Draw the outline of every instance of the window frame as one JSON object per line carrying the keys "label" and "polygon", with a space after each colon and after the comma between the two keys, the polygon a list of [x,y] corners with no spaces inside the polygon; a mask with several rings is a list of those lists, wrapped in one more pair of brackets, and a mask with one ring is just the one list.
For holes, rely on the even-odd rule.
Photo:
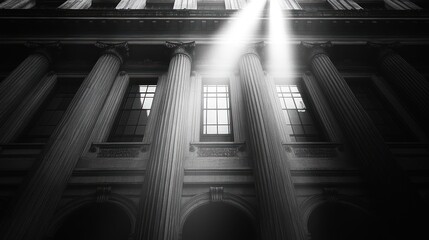
{"label": "window frame", "polygon": [[[307,83],[304,78],[305,76],[298,75],[300,76],[279,77],[273,76],[274,91],[276,99],[279,103],[279,110],[281,115],[283,116],[282,119],[287,121],[286,116],[280,102],[281,100],[278,95],[277,88],[278,85],[296,85],[307,109],[309,109],[310,115],[313,121],[313,126],[318,130],[319,134],[319,140],[313,141],[292,141],[291,136],[295,135],[292,129],[291,125],[286,122],[281,123],[285,125],[286,137],[290,142],[295,143],[303,143],[326,142],[331,142],[331,134],[328,133],[325,126],[325,122],[321,118],[320,114],[320,110],[313,101],[315,100],[308,88]],[[313,78],[308,80],[314,80]],[[321,110],[326,110],[325,108]]]}
{"label": "window frame", "polygon": [[[201,80],[201,87],[200,91],[201,95],[200,102],[201,100],[200,115],[200,142],[234,142],[234,132],[233,123],[231,93],[231,89],[230,78],[226,77],[203,77]],[[227,97],[229,105],[229,114],[228,119],[229,117],[229,122],[230,134],[204,134],[204,99],[205,101],[204,92],[204,85],[228,85],[228,97]]]}
{"label": "window frame", "polygon": [[[119,108],[114,118],[113,124],[108,135],[107,142],[143,142],[144,139],[147,133],[147,128],[149,125],[150,117],[153,113],[154,102],[155,98],[158,93],[159,76],[130,76],[129,82],[126,90],[121,100]],[[137,134],[131,135],[127,135],[123,134],[119,136],[119,135],[115,133],[120,125],[119,124],[123,111],[128,109],[124,108],[128,98],[133,85],[155,85],[156,87],[152,101],[150,112],[149,116],[147,116],[147,120],[144,131],[142,135]],[[137,141],[129,141],[117,140],[120,138],[137,138],[141,135],[141,140]],[[122,126],[127,126],[126,124]],[[138,126],[140,125],[135,125]]]}

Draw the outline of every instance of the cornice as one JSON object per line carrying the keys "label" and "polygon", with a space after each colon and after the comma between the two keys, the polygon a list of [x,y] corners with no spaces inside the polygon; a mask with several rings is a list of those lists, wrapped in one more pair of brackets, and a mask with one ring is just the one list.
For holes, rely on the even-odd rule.
{"label": "cornice", "polygon": [[[0,9],[1,14],[0,19],[8,18],[13,19],[37,18],[54,19],[66,19],[70,18],[79,19],[128,19],[128,20],[145,18],[160,19],[158,18],[179,19],[222,19],[234,17],[237,11],[233,10],[160,10],[136,9],[124,11],[113,9],[84,9],[80,10],[76,9],[72,11],[63,9]],[[366,10],[352,11],[320,10],[316,11],[296,10],[286,10],[282,12],[285,19],[295,18],[308,20],[309,19],[342,19],[346,18],[353,19],[411,19],[416,20],[421,19],[426,21],[429,17],[429,10],[411,11]],[[269,11],[264,11],[260,18],[264,19],[269,17]]]}

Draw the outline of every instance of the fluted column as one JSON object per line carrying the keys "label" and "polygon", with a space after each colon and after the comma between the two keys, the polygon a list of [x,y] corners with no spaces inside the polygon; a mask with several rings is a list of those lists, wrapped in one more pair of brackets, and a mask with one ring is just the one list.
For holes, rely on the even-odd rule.
{"label": "fluted column", "polygon": [[21,132],[41,106],[54,87],[57,79],[57,75],[51,72],[46,75],[35,87],[30,93],[29,95],[25,97],[21,103],[14,111],[9,117],[7,121],[1,126],[0,131],[0,143],[4,144],[9,142],[15,139]]}
{"label": "fluted column", "polygon": [[68,0],[65,2],[57,8],[64,9],[86,9],[90,8],[92,4],[92,0]]}
{"label": "fluted column", "polygon": [[187,149],[187,133],[186,129],[187,123],[189,94],[191,66],[191,56],[184,50],[195,43],[182,44],[184,43],[168,43],[167,46],[176,48],[170,61],[167,78],[164,87],[164,95],[160,105],[160,114],[157,121],[155,129],[154,138],[151,144],[151,149],[143,185],[142,195],[139,212],[139,220],[136,229],[137,234],[136,239],[141,240],[172,240],[177,239],[179,230],[180,211],[182,187],[183,183],[183,164],[185,152]]}
{"label": "fluted column", "polygon": [[385,3],[387,7],[388,7],[395,10],[418,10],[423,9],[414,3],[408,0],[384,0]]}
{"label": "fluted column", "polygon": [[174,4],[173,9],[197,9],[197,0],[175,0]]}
{"label": "fluted column", "polygon": [[1,3],[0,4],[0,9],[29,9],[35,6],[36,5],[36,1],[34,0],[7,0]]}
{"label": "fluted column", "polygon": [[281,9],[286,10],[299,10],[303,9],[301,7],[296,0],[277,0],[279,5]]}
{"label": "fluted column", "polygon": [[46,49],[39,49],[27,57],[10,75],[0,82],[0,125],[5,122],[11,113],[28,93],[47,72],[50,67],[51,59],[50,55]]}
{"label": "fluted column", "polygon": [[[88,75],[83,82],[53,134],[50,138],[45,148],[44,155],[41,157],[39,167],[31,174],[26,186],[22,190],[17,202],[10,215],[5,217],[5,221],[1,228],[0,239],[7,240],[36,240],[40,238],[56,208],[59,201],[82,151],[90,135],[108,93],[113,83],[122,62],[121,57],[114,48],[110,48],[102,54]],[[104,46],[99,43],[98,46]]]}
{"label": "fluted column", "polygon": [[402,93],[403,97],[407,99],[412,104],[411,109],[423,120],[429,121],[428,112],[429,114],[429,83],[422,74],[421,74],[412,66],[408,63],[398,54],[392,50],[387,48],[385,48],[379,51],[379,63],[382,71],[387,77],[387,81],[396,87],[398,92]]}
{"label": "fluted column", "polygon": [[353,0],[327,0],[330,5],[336,10],[362,10],[363,8]]}
{"label": "fluted column", "polygon": [[117,6],[114,8],[119,9],[144,9],[146,5],[146,0],[121,0]]}
{"label": "fluted column", "polygon": [[287,156],[283,148],[272,105],[271,104],[263,70],[258,56],[254,50],[245,54],[241,59],[239,63],[243,93],[249,127],[250,146],[253,154],[255,181],[256,188],[259,205],[259,220],[262,239],[279,240],[289,239],[292,240],[302,240],[306,238],[300,214]]}
{"label": "fluted column", "polygon": [[[374,198],[377,210],[390,221],[402,222],[401,225],[406,225],[410,214],[415,214],[416,210],[421,202],[416,190],[413,185],[409,183],[405,173],[398,167],[392,155],[376,127],[356,98],[344,79],[340,74],[326,53],[321,47],[313,46],[309,51],[309,59],[311,69],[319,83],[335,115],[338,119],[356,154],[356,158],[362,165],[371,186],[370,190]],[[391,211],[393,207],[396,211]]]}
{"label": "fluted column", "polygon": [[229,10],[236,10],[241,9],[245,6],[246,2],[245,0],[225,0],[225,8]]}
{"label": "fluted column", "polygon": [[114,123],[116,116],[129,83],[129,75],[125,72],[120,72],[116,78],[104,104],[102,109],[95,124],[90,137],[84,150],[86,153],[90,148],[93,142],[103,142],[107,141],[107,139]]}

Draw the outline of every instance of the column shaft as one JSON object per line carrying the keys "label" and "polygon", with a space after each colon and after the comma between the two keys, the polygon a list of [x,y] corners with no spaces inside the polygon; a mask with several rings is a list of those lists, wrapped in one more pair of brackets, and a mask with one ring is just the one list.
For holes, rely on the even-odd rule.
{"label": "column shaft", "polygon": [[21,101],[36,84],[46,73],[50,66],[50,60],[48,55],[44,52],[36,52],[29,56],[7,77],[0,84],[0,125],[6,121],[10,114],[18,105]]}
{"label": "column shaft", "polygon": [[278,0],[278,3],[281,9],[288,10],[299,10],[303,9],[301,7],[296,0]]}
{"label": "column shaft", "polygon": [[327,0],[330,5],[336,10],[361,10],[364,9],[353,0]]}
{"label": "column shaft", "polygon": [[242,85],[249,126],[249,134],[255,169],[255,182],[259,207],[259,221],[262,235],[262,239],[281,240],[287,239],[300,240],[305,239],[305,235],[290,171],[287,155],[282,145],[281,140],[277,126],[276,120],[270,100],[269,93],[260,61],[258,56],[252,53],[248,53],[242,57],[239,64],[242,81]]}
{"label": "column shaft", "polygon": [[36,1],[34,0],[7,0],[1,3],[0,4],[0,9],[29,9],[35,6],[36,5]]}
{"label": "column shaft", "polygon": [[402,93],[404,98],[408,99],[412,104],[411,109],[423,120],[429,121],[428,113],[429,111],[429,81],[413,67],[409,64],[398,54],[391,50],[387,49],[381,52],[380,65],[383,72],[387,77],[387,81],[392,83],[397,88],[399,93]]}
{"label": "column shaft", "polygon": [[395,10],[416,10],[423,9],[414,3],[408,0],[384,0],[385,3],[387,7],[388,7]]}
{"label": "column shaft", "polygon": [[143,185],[142,198],[139,214],[141,218],[138,222],[136,239],[145,240],[172,240],[177,238],[180,215],[181,196],[183,180],[183,161],[186,148],[187,133],[186,131],[187,121],[188,91],[190,83],[191,59],[189,55],[183,52],[178,51],[180,47],[171,59],[167,77],[164,88],[164,95],[160,105],[160,113],[156,125],[156,131],[151,145],[150,156]]}
{"label": "column shaft", "polygon": [[[356,98],[344,79],[326,54],[322,50],[315,48],[310,62],[311,68],[328,100],[329,104],[333,110],[344,130],[353,148],[356,155],[356,159],[361,162],[371,185],[372,193],[378,210],[389,220],[403,218],[407,216],[415,211],[420,202],[417,192],[409,182],[404,172],[397,165],[393,156],[389,150],[378,130]],[[392,213],[392,207],[396,209]]]}
{"label": "column shaft", "polygon": [[96,120],[121,64],[121,60],[117,55],[110,52],[105,52],[99,59],[91,71],[82,84],[73,100],[47,144],[44,155],[40,160],[40,164],[31,177],[22,191],[10,216],[7,216],[5,223],[2,227],[1,239],[8,240],[30,240],[40,239],[42,234],[49,222],[50,218],[53,214],[82,151],[88,139]]}
{"label": "column shaft", "polygon": [[121,72],[116,78],[104,104],[102,109],[95,124],[90,137],[84,150],[86,153],[90,148],[93,142],[103,142],[107,141],[107,139],[114,123],[115,119],[123,99],[125,93],[129,83],[129,76],[125,72]]}
{"label": "column shaft", "polygon": [[236,10],[241,9],[245,6],[246,2],[245,0],[225,0],[225,8],[227,9]]}
{"label": "column shaft", "polygon": [[116,9],[144,9],[146,5],[146,0],[121,0],[117,6],[116,5]]}
{"label": "column shaft", "polygon": [[22,102],[15,110],[10,116],[0,129],[0,143],[4,144],[10,142],[16,138],[26,126],[50,93],[56,84],[57,78],[57,74],[48,74],[36,85],[34,89]]}
{"label": "column shaft", "polygon": [[92,0],[68,0],[65,2],[57,8],[64,9],[86,9],[90,8],[92,4]]}

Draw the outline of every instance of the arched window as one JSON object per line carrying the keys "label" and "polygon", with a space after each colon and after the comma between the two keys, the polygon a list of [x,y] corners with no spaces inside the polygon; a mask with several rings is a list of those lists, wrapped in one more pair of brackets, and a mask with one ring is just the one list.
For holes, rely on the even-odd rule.
{"label": "arched window", "polygon": [[57,240],[128,240],[131,230],[131,224],[128,215],[117,205],[110,203],[91,203],[80,208],[68,215],[56,233],[54,239]]}
{"label": "arched window", "polygon": [[253,240],[257,239],[254,227],[250,218],[242,211],[230,205],[223,203],[211,203],[198,208],[187,218],[182,231],[182,240],[220,240],[218,239],[227,240]]}

